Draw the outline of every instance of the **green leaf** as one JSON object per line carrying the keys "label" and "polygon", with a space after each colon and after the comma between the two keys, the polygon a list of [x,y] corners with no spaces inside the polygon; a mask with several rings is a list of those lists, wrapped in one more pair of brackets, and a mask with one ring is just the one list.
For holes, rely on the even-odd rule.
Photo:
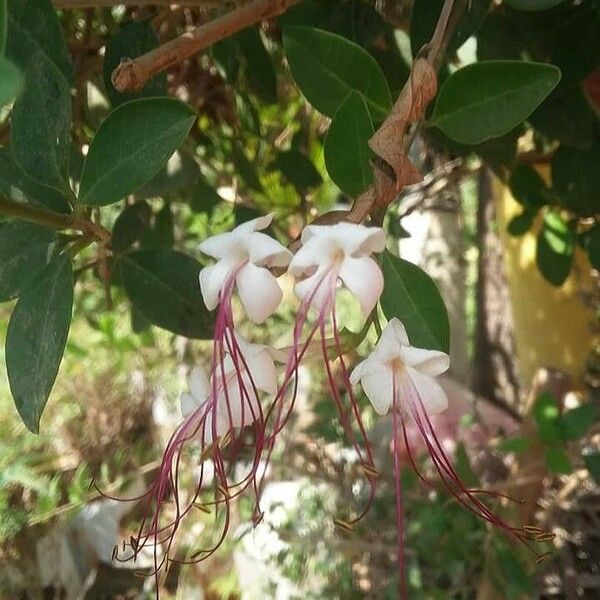
{"label": "green leaf", "polygon": [[149,226],[152,213],[149,205],[143,201],[139,201],[132,205],[128,205],[120,214],[117,218],[113,227],[111,243],[113,250],[117,252],[123,252],[140,239],[143,233]]}
{"label": "green leaf", "polygon": [[548,95],[560,80],[560,71],[552,65],[540,63],[517,61],[486,61],[469,65],[453,73],[444,83],[440,89],[430,124],[439,128],[455,141],[466,144],[476,144],[507,133],[525,120]]}
{"label": "green leaf", "polygon": [[596,404],[589,402],[576,408],[566,411],[561,417],[562,440],[566,442],[582,438],[590,427],[594,424],[598,415]]}
{"label": "green leaf", "polygon": [[251,27],[243,30],[236,34],[233,38],[234,42],[237,43],[239,53],[246,64],[245,75],[251,89],[266,103],[270,104],[277,102],[277,82],[275,72],[271,58],[264,46],[258,27]]}
{"label": "green leaf", "polygon": [[194,188],[191,201],[191,209],[195,212],[199,213],[203,212],[211,215],[215,207],[223,201],[223,200],[212,186],[211,187],[203,177],[200,177]]}
{"label": "green leaf", "polygon": [[389,251],[384,251],[381,263],[385,282],[384,289],[381,299],[381,306],[387,320],[396,317],[405,325],[411,344],[417,347],[448,352],[449,348],[449,323],[447,311],[441,296],[433,280],[422,270],[414,264],[392,255]]}
{"label": "green leaf", "polygon": [[575,240],[574,235],[568,224],[564,222],[559,214],[554,212],[548,212],[544,217],[543,226],[538,236],[537,242],[536,261],[539,270],[546,280],[554,286],[560,286],[566,281],[571,269]]}
{"label": "green leaf", "polygon": [[0,223],[0,255],[2,259],[0,263],[0,302],[10,300],[18,296],[49,262],[57,239],[54,231],[41,226],[21,221]]}
{"label": "green leaf", "polygon": [[6,52],[6,56],[24,71],[37,56],[41,52],[46,61],[52,63],[69,84],[73,82],[73,71],[68,50],[63,38],[61,26],[51,0],[8,0],[8,12],[9,22]]}
{"label": "green leaf", "polygon": [[596,225],[589,233],[587,239],[586,248],[590,262],[596,270],[600,270],[600,226]]}
{"label": "green leaf", "polygon": [[335,113],[350,91],[355,90],[363,94],[373,118],[380,121],[386,117],[392,106],[391,94],[384,75],[374,58],[359,46],[340,36],[320,30],[307,27],[287,27],[284,31],[284,44],[287,58],[295,80],[299,88],[313,106],[323,114],[333,118]]}
{"label": "green leaf", "polygon": [[67,253],[54,258],[36,277],[30,286],[22,292],[10,319],[6,339],[6,362],[10,388],[18,411],[23,421],[29,430],[35,433],[39,432],[39,422],[58,372],[64,351],[71,320],[73,300],[73,276],[71,260]]}
{"label": "green leaf", "polygon": [[133,305],[153,324],[178,334],[191,338],[209,338],[212,334],[212,319],[200,297],[198,277],[201,266],[198,262],[186,255],[169,249],[152,249],[133,252],[119,257],[118,264],[124,287]]}
{"label": "green leaf", "polygon": [[79,199],[82,204],[92,206],[104,206],[118,201],[149,181],[164,166],[186,137],[197,116],[189,106],[170,98],[147,98],[133,101],[123,104],[110,113],[92,140],[83,168],[79,193]]}
{"label": "green leaf", "polygon": [[68,83],[58,70],[41,52],[33,57],[25,73],[25,84],[23,92],[14,104],[11,123],[11,140],[13,156],[16,163],[27,175],[39,183],[63,191],[69,188],[68,179],[71,142],[71,97]]}
{"label": "green leaf", "polygon": [[[443,0],[415,0],[411,17],[410,30],[410,35],[412,54],[414,58],[421,48],[430,41],[439,18],[444,2]],[[447,53],[454,53],[470,37],[476,33],[483,23],[487,15],[490,4],[489,0],[472,0],[454,29],[452,36],[448,44]]]}
{"label": "green leaf", "polygon": [[554,443],[561,440],[560,412],[558,404],[553,395],[548,392],[543,392],[536,400],[533,409],[533,414],[538,430],[540,438],[544,443]]}
{"label": "green leaf", "polygon": [[505,0],[505,3],[509,6],[518,10],[533,12],[538,11],[546,10],[560,4],[566,0]]}
{"label": "green leaf", "polygon": [[117,91],[111,81],[111,74],[124,58],[134,59],[153,50],[159,46],[159,41],[150,23],[146,21],[133,21],[122,26],[115,35],[110,38],[106,46],[103,69],[103,76],[105,88],[112,107],[116,107],[125,102],[139,98],[160,96],[167,95],[167,78],[164,72],[157,75],[146,82],[142,89],[133,93],[129,92],[123,93]]}
{"label": "green leaf", "polygon": [[255,166],[247,157],[243,150],[236,144],[233,151],[233,161],[237,172],[241,177],[249,188],[256,191],[261,192],[263,188],[260,182]]}
{"label": "green leaf", "polygon": [[136,191],[136,196],[146,198],[156,198],[176,195],[183,190],[187,190],[193,186],[199,175],[199,169],[197,164],[194,159],[190,157],[188,153],[177,151],[171,157],[163,168],[146,184],[141,188]]}
{"label": "green leaf", "polygon": [[528,119],[535,129],[551,139],[555,139],[567,145],[583,149],[589,148],[592,144],[594,123],[594,115],[580,87],[572,87],[559,94],[555,92],[548,97],[532,114]]}
{"label": "green leaf", "polygon": [[532,208],[538,208],[548,204],[548,189],[542,178],[532,167],[525,165],[518,165],[512,172],[509,181],[509,186],[513,196],[522,206]]}
{"label": "green leaf", "polygon": [[521,214],[515,215],[507,225],[508,234],[514,237],[521,237],[531,229],[535,216],[535,212],[525,209]]}
{"label": "green leaf", "polygon": [[4,56],[6,45],[8,23],[7,0],[0,0],[0,57]]}
{"label": "green leaf", "polygon": [[19,202],[36,204],[58,213],[68,214],[71,210],[70,205],[58,190],[41,185],[25,175],[14,162],[9,148],[0,148],[0,194],[6,198]]}
{"label": "green leaf", "polygon": [[572,473],[572,468],[570,460],[568,456],[562,448],[553,446],[545,449],[544,456],[547,467],[552,472],[556,474],[568,474]]}
{"label": "green leaf", "polygon": [[351,92],[338,109],[332,121],[324,142],[324,158],[327,170],[333,181],[344,193],[353,198],[357,197],[373,182],[373,170],[370,164],[372,153],[367,143],[374,133],[374,127],[368,108],[362,95],[357,92]]}
{"label": "green leaf", "polygon": [[23,78],[18,68],[11,62],[0,56],[0,108],[14,99],[20,92],[23,86]]}
{"label": "green leaf", "polygon": [[590,149],[582,150],[562,145],[555,153],[552,164],[552,177],[554,189],[560,196],[565,207],[580,216],[592,216],[600,211],[600,170],[598,166],[600,162],[600,142],[596,142]]}
{"label": "green leaf", "polygon": [[600,484],[600,452],[591,452],[589,453],[584,453],[582,456],[584,462],[591,476],[596,483],[596,484]]}
{"label": "green leaf", "polygon": [[297,150],[293,149],[279,152],[270,167],[280,171],[288,182],[292,184],[297,189],[303,191],[313,187],[319,186],[322,182],[322,178],[312,162],[309,158]]}
{"label": "green leaf", "polygon": [[154,223],[152,228],[145,231],[141,240],[141,244],[143,248],[171,247],[174,243],[174,221],[170,203],[166,202],[163,207],[156,215],[154,219]]}
{"label": "green leaf", "polygon": [[521,453],[529,449],[533,441],[529,438],[515,436],[503,440],[498,444],[497,449],[502,452],[508,452]]}

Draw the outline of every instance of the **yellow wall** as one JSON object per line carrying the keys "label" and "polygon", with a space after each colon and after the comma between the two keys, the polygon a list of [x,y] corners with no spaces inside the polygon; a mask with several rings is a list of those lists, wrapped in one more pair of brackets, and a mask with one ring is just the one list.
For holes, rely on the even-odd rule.
{"label": "yellow wall", "polygon": [[562,288],[557,288],[546,282],[538,272],[535,261],[536,235],[539,228],[539,221],[534,229],[521,238],[514,238],[506,233],[506,225],[514,215],[521,212],[520,206],[512,197],[509,190],[496,181],[497,211],[501,234],[505,243],[507,273],[511,291],[517,349],[521,374],[524,384],[528,385],[537,369],[542,366],[550,366],[562,369],[577,378],[583,374],[592,339],[591,328],[593,313],[582,301],[578,295],[578,280],[589,284],[590,266],[584,253],[578,247],[573,269],[579,272],[578,277],[572,272]]}

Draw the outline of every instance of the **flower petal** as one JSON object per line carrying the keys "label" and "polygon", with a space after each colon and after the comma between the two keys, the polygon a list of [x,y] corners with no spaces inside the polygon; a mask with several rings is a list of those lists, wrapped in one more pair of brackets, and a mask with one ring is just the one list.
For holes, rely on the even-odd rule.
{"label": "flower petal", "polygon": [[311,276],[296,283],[294,290],[295,294],[302,302],[306,302],[318,310],[324,309],[326,304],[332,302],[335,296],[336,277],[328,277],[326,269],[320,269]]}
{"label": "flower petal", "polygon": [[283,267],[288,265],[293,256],[291,252],[276,240],[269,236],[258,232],[250,236],[248,247],[250,261],[259,266],[275,267],[276,266]]}
{"label": "flower petal", "polygon": [[235,262],[241,262],[245,260],[246,254],[243,237],[235,234],[234,232],[226,232],[209,237],[200,243],[199,248],[201,252],[219,260],[225,259]]}
{"label": "flower petal", "polygon": [[360,224],[348,223],[339,223],[333,226],[335,235],[340,241],[347,254],[355,257],[368,256],[375,252],[382,252],[385,248],[385,234],[382,228],[378,227],[368,227]]}
{"label": "flower petal", "polygon": [[[293,276],[298,277],[306,275],[312,275],[319,266],[331,266],[333,261],[333,255],[337,247],[334,240],[325,237],[321,238],[315,238],[305,243],[294,255],[289,265],[289,271]],[[311,226],[316,229],[319,226]],[[307,226],[304,231],[309,228]]]}
{"label": "flower petal", "polygon": [[449,356],[445,353],[440,351],[417,348],[410,346],[403,346],[400,355],[402,361],[405,365],[410,366],[424,374],[431,376],[436,376],[441,374],[448,370],[450,362]]}
{"label": "flower petal", "polygon": [[402,349],[409,343],[404,325],[398,319],[394,317],[388,323],[384,329],[373,353],[381,363],[387,363],[396,358],[400,358]]}
{"label": "flower petal", "polygon": [[272,395],[277,394],[277,371],[272,357],[268,349],[264,349],[247,360],[249,370],[257,389]]}
{"label": "flower petal", "polygon": [[191,372],[188,379],[191,395],[200,402],[205,401],[209,394],[209,382],[206,370],[200,367],[196,367]]}
{"label": "flower petal", "polygon": [[205,304],[208,310],[213,310],[218,306],[220,299],[220,294],[221,290],[236,267],[235,263],[225,260],[221,260],[215,264],[201,269],[199,274],[199,278],[201,293]]}
{"label": "flower petal", "polygon": [[383,275],[377,263],[371,257],[364,257],[358,258],[346,257],[343,261],[339,275],[346,286],[359,301],[364,315],[368,316],[372,311],[376,305],[383,290],[384,284]]}
{"label": "flower petal", "polygon": [[258,418],[260,413],[258,396],[254,393],[251,381],[246,374],[241,377],[236,376],[229,378],[227,386],[227,394],[224,389],[219,396],[219,411],[225,420],[228,430],[232,427],[242,427],[251,424],[254,420]]}
{"label": "flower petal", "polygon": [[269,214],[256,218],[240,224],[233,231],[237,233],[250,233],[262,230],[268,227],[271,223],[273,219],[274,213],[269,213]]}
{"label": "flower petal", "polygon": [[277,309],[282,297],[282,292],[274,276],[265,267],[258,267],[251,263],[247,263],[238,274],[237,281],[239,295],[246,311],[251,320],[258,324],[264,322]]}
{"label": "flower petal", "polygon": [[389,410],[393,401],[393,387],[392,374],[389,369],[378,369],[378,370],[363,374],[361,378],[361,383],[364,391],[374,408],[379,415],[385,415]]}
{"label": "flower petal", "polygon": [[426,411],[430,415],[436,414],[444,411],[448,405],[448,399],[445,391],[433,377],[422,373],[407,365],[406,371],[410,377],[414,386],[422,401]]}

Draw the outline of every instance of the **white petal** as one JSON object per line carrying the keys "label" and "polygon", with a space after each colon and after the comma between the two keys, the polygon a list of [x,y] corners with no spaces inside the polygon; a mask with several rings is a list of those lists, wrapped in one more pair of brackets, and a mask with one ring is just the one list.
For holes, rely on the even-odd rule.
{"label": "white petal", "polygon": [[192,370],[188,379],[191,395],[200,402],[205,401],[209,394],[209,386],[208,377],[205,369],[198,367]]}
{"label": "white petal", "polygon": [[202,401],[187,393],[182,393],[180,397],[181,412],[183,417],[186,418],[192,414],[196,410],[202,405]]}
{"label": "white petal", "polygon": [[378,265],[372,258],[368,257],[355,258],[348,257],[343,261],[339,275],[346,286],[359,301],[364,315],[368,316],[372,311],[376,305],[383,290],[384,282],[382,272]]}
{"label": "white petal", "polygon": [[[203,425],[199,428],[198,435],[201,436],[205,446],[212,444],[215,438],[218,438],[224,435],[230,428],[227,423],[227,421],[219,411],[211,410],[207,414]],[[216,414],[216,421],[215,428],[213,431],[213,418]]]}
{"label": "white petal", "polygon": [[270,212],[269,214],[250,220],[239,225],[234,229],[235,232],[246,233],[250,233],[262,230],[268,227],[271,223],[273,219],[274,214]]}
{"label": "white petal", "polygon": [[378,342],[374,353],[380,361],[385,363],[400,357],[402,348],[408,343],[408,338],[403,324],[395,317],[389,321],[387,325],[383,330],[382,334]]}
{"label": "white petal", "polygon": [[247,263],[238,274],[237,281],[239,296],[250,319],[256,323],[261,323],[269,317],[277,308],[283,296],[276,279],[266,268],[258,267],[251,263]]}
{"label": "white petal", "polygon": [[262,233],[253,233],[249,240],[249,255],[250,261],[259,266],[265,266],[272,267],[276,266],[283,267],[288,265],[293,256],[291,252],[276,240]]}
{"label": "white petal", "polygon": [[350,376],[350,381],[353,386],[357,385],[357,384],[364,375],[368,374],[372,364],[369,357],[362,361],[355,366]]}
{"label": "white petal", "polygon": [[219,411],[224,419],[228,430],[232,427],[242,427],[251,424],[259,415],[259,402],[247,375],[240,377],[233,377],[228,380],[227,395],[223,389],[219,397]]}
{"label": "white petal", "polygon": [[[314,238],[304,244],[296,253],[293,257],[289,265],[289,271],[293,276],[298,277],[306,275],[312,275],[315,270],[320,266],[325,265],[330,265],[332,261],[333,255],[338,247],[333,240],[323,236],[323,238]],[[309,228],[307,226],[304,231]],[[312,227],[317,229],[317,226]]]}
{"label": "white petal", "polygon": [[336,282],[334,277],[326,277],[326,269],[321,269],[314,274],[301,281],[297,282],[294,288],[294,292],[299,299],[304,302],[308,302],[318,310],[323,309],[325,304],[333,300],[335,293],[335,286]]}
{"label": "white petal", "polygon": [[447,408],[448,402],[447,394],[434,378],[422,373],[411,367],[406,367],[406,370],[410,377],[414,386],[422,401],[426,411],[430,415],[436,414],[442,412]]}
{"label": "white petal", "polygon": [[244,260],[246,254],[242,236],[237,235],[232,232],[227,232],[212,236],[200,243],[199,248],[202,253],[220,260],[225,259],[236,262],[240,262]]}
{"label": "white petal", "polygon": [[265,392],[271,395],[275,395],[277,391],[277,371],[272,357],[268,349],[266,348],[260,352],[248,358],[247,362],[250,373],[257,389]]}
{"label": "white petal", "polygon": [[348,255],[357,257],[362,256],[368,256],[375,252],[382,252],[385,248],[385,232],[379,227],[368,227],[363,225],[350,223],[339,223],[333,226],[335,236],[342,244]]}
{"label": "white petal", "polygon": [[201,269],[199,274],[199,278],[201,293],[205,304],[208,310],[213,310],[219,305],[219,295],[222,288],[236,267],[234,263],[225,260],[221,260],[215,264]]}
{"label": "white petal", "polygon": [[389,369],[379,369],[366,374],[361,377],[361,383],[364,391],[374,408],[379,415],[385,415],[389,410],[393,401],[393,387],[392,374]]}
{"label": "white petal", "polygon": [[410,346],[404,346],[401,350],[400,358],[405,365],[410,366],[423,373],[430,376],[436,376],[441,374],[448,370],[449,366],[449,356],[445,353],[440,351],[417,348]]}

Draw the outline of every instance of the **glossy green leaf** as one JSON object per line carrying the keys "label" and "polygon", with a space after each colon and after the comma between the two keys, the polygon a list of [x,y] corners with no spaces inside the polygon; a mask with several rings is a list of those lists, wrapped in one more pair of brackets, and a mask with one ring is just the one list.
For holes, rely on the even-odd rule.
{"label": "glossy green leaf", "polygon": [[296,189],[303,191],[313,187],[319,186],[322,182],[322,178],[313,163],[308,157],[297,150],[292,149],[285,151],[280,151],[271,165],[271,167],[280,171],[288,182],[293,185]]}
{"label": "glossy green leaf", "polygon": [[543,206],[548,203],[548,190],[545,183],[539,174],[531,167],[527,165],[518,165],[512,172],[509,181],[510,190],[513,196],[522,206],[535,209]]}
{"label": "glossy green leaf", "polygon": [[148,198],[171,197],[174,195],[180,194],[182,190],[188,190],[193,186],[199,175],[199,167],[193,158],[186,152],[177,151],[171,157],[163,168],[146,184],[136,191],[136,197]]}
{"label": "glossy green leaf", "polygon": [[531,229],[536,214],[526,209],[521,213],[513,217],[507,225],[507,230],[510,235],[514,237],[521,237]]}
{"label": "glossy green leaf", "polygon": [[564,222],[558,213],[548,212],[544,217],[543,226],[538,236],[537,242],[536,261],[539,270],[546,280],[554,286],[560,286],[566,281],[571,269],[574,247],[574,235],[568,224]]}
{"label": "glossy green leaf", "polygon": [[[410,26],[410,37],[413,58],[424,45],[430,41],[437,23],[445,0],[415,0],[412,12]],[[472,0],[469,4],[455,27],[447,48],[448,53],[454,53],[467,39],[478,31],[486,17],[490,6],[489,0]]]}
{"label": "glossy green leaf", "polygon": [[600,452],[589,452],[582,455],[583,460],[590,474],[595,482],[600,485]]}
{"label": "glossy green leaf", "polygon": [[573,471],[569,457],[563,449],[559,447],[549,447],[545,449],[544,456],[546,465],[550,471],[556,474],[569,474]]}
{"label": "glossy green leaf", "polygon": [[163,96],[167,91],[167,78],[165,72],[160,73],[146,82],[142,89],[133,93],[129,92],[123,93],[117,91],[112,83],[111,78],[112,73],[123,59],[134,59],[153,50],[159,46],[159,41],[151,24],[146,21],[132,21],[120,28],[117,33],[110,38],[106,46],[103,68],[103,76],[105,88],[110,102],[113,107],[137,98]]}
{"label": "glossy green leaf", "polygon": [[178,334],[192,338],[209,338],[212,334],[212,317],[205,307],[200,297],[198,276],[201,267],[198,262],[186,255],[169,249],[153,249],[137,251],[120,256],[118,262],[121,278],[126,291],[133,305],[153,324]]}
{"label": "glossy green leaf", "polygon": [[73,276],[71,258],[67,253],[54,258],[36,277],[29,287],[22,292],[10,319],[6,339],[6,362],[10,388],[18,411],[23,421],[30,431],[38,433],[40,419],[58,372],[64,351],[71,320],[73,301]]}
{"label": "glossy green leaf", "polygon": [[149,227],[152,214],[150,207],[145,201],[139,201],[134,204],[129,205],[123,210],[117,218],[113,227],[111,244],[113,249],[117,252],[123,252],[140,239],[144,231]]}
{"label": "glossy green leaf", "polygon": [[381,307],[387,319],[397,317],[405,325],[411,344],[417,347],[448,352],[450,338],[448,313],[442,298],[434,282],[422,269],[411,263],[395,256],[385,250],[381,262],[385,283],[383,293],[381,297]]}
{"label": "glossy green leaf", "polygon": [[315,108],[329,117],[333,116],[350,91],[357,91],[363,94],[373,118],[380,121],[386,117],[392,105],[391,94],[384,75],[374,58],[359,46],[340,36],[310,27],[287,27],[284,31],[284,43],[287,59],[298,87]]}
{"label": "glossy green leaf", "polygon": [[596,142],[592,147],[586,150],[582,150],[562,145],[555,153],[552,163],[552,178],[554,188],[559,195],[565,207],[580,216],[591,216],[600,212],[600,168],[600,142]]}
{"label": "glossy green leaf", "polygon": [[11,123],[11,141],[13,157],[18,166],[30,177],[39,183],[63,191],[68,189],[68,179],[71,142],[71,97],[68,83],[53,63],[49,62],[42,53],[38,53],[33,58],[25,72],[25,84],[23,92],[14,104]]}
{"label": "glossy green leaf", "polygon": [[336,112],[327,134],[324,145],[324,157],[327,170],[333,181],[343,192],[353,198],[357,197],[373,182],[373,170],[370,163],[372,153],[367,143],[374,133],[374,126],[368,108],[362,95],[356,92],[351,92]]}
{"label": "glossy green leaf", "polygon": [[39,272],[48,264],[57,239],[53,230],[37,225],[21,221],[0,223],[0,282],[0,302],[14,299],[33,280],[37,277]]}
{"label": "glossy green leaf", "polygon": [[275,72],[271,58],[264,46],[258,27],[251,27],[243,30],[236,34],[233,38],[238,47],[238,51],[245,64],[245,76],[252,90],[265,102],[270,104],[277,101],[277,82]]}
{"label": "glossy green leaf", "polygon": [[23,78],[18,68],[10,61],[0,56],[0,108],[15,99],[20,92],[23,86]]}
{"label": "glossy green leaf", "polygon": [[0,148],[0,194],[6,198],[19,202],[36,204],[44,207],[52,211],[65,214],[71,211],[70,206],[61,192],[53,188],[41,185],[25,175],[14,162],[9,148]]}
{"label": "glossy green leaf", "polygon": [[598,416],[598,411],[595,404],[589,402],[580,406],[567,411],[561,416],[561,422],[562,438],[565,442],[579,439],[583,437],[588,430],[594,423]]}
{"label": "glossy green leaf", "polygon": [[553,395],[548,392],[543,392],[536,400],[533,407],[533,414],[537,427],[540,438],[544,443],[554,443],[561,440],[560,410],[557,402]]}
{"label": "glossy green leaf", "polygon": [[141,241],[142,248],[151,248],[170,247],[174,245],[174,221],[170,203],[166,202],[161,210],[155,216],[152,228],[144,231]]}
{"label": "glossy green leaf", "polygon": [[73,71],[69,53],[63,38],[61,26],[55,9],[51,0],[8,0],[8,31],[6,51],[6,56],[25,72],[32,60],[38,60],[37,56],[40,52],[46,61],[52,63],[69,83],[73,82]]}
{"label": "glossy green leaf", "polygon": [[149,181],[164,166],[186,137],[196,118],[195,114],[189,106],[170,98],[147,98],[124,103],[109,114],[92,140],[83,168],[79,193],[79,200],[83,205],[98,206],[107,205],[118,201]]}
{"label": "glossy green leaf", "polygon": [[526,119],[548,95],[560,80],[560,71],[555,67],[548,64],[518,61],[486,61],[469,65],[453,73],[444,83],[440,89],[430,124],[439,128],[452,139],[465,144],[476,144],[488,139],[506,134]]}
{"label": "glossy green leaf", "polygon": [[215,207],[223,201],[223,200],[212,186],[202,177],[200,177],[194,188],[191,201],[191,207],[194,212],[201,213],[206,213],[211,215]]}

